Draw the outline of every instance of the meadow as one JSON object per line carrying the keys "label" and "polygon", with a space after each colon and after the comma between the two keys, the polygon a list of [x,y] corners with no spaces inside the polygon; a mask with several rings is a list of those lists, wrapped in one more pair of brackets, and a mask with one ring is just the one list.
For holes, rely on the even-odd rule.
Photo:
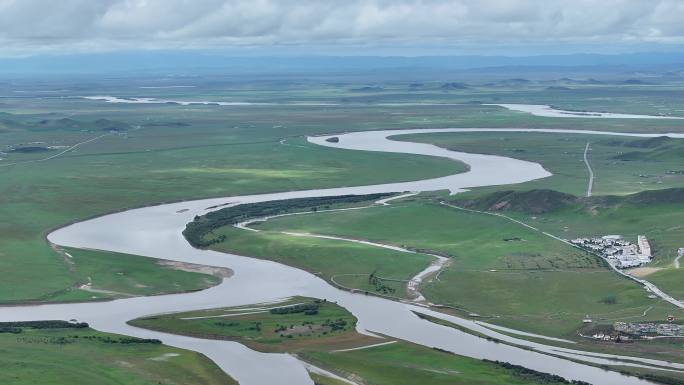
{"label": "meadow", "polygon": [[301,297],[295,297],[272,304],[264,305],[256,305],[167,314],[136,319],[129,322],[133,326],[177,334],[187,335],[200,338],[230,340],[240,342],[253,349],[264,352],[297,352],[315,350],[330,351],[377,343],[379,339],[355,333],[356,318],[343,308],[335,304],[323,300]]}
{"label": "meadow", "polygon": [[[311,298],[295,297],[273,304],[257,304],[245,306],[160,315],[132,320],[131,324],[140,327],[203,338],[235,340],[259,351],[294,353],[301,359],[358,383],[387,384],[475,384],[488,385],[511,384],[519,385],[534,384],[562,384],[563,382],[551,380],[543,373],[523,373],[495,364],[415,345],[402,341],[364,336],[355,332],[356,318],[346,310],[333,303]],[[330,377],[310,374],[317,384],[334,385],[341,382]],[[389,342],[381,346],[370,346]]]}
{"label": "meadow", "polygon": [[[440,198],[419,196],[395,202],[390,206],[336,213],[319,213],[301,216],[276,218],[257,226],[270,231],[291,231],[364,238],[373,241],[433,250],[448,254],[452,261],[435,277],[424,282],[421,291],[429,301],[450,306],[460,310],[460,314],[475,313],[489,322],[538,333],[572,338],[587,314],[597,319],[618,319],[623,316],[632,319],[663,319],[670,311],[679,314],[670,304],[648,298],[646,292],[638,285],[613,273],[597,258],[511,221],[488,215],[460,211],[436,203]],[[649,317],[639,317],[649,307]]]}
{"label": "meadow", "polygon": [[0,383],[6,384],[27,385],[41,384],[50,385],[89,385],[93,384],[112,385],[126,384],[135,385],[164,384],[183,385],[231,385],[237,383],[206,357],[197,353],[160,344],[142,341],[112,334],[98,332],[89,328],[81,329],[67,329],[61,328],[41,329],[23,328],[20,333],[0,333],[0,354],[2,358],[2,371],[0,371]]}
{"label": "meadow", "polygon": [[324,352],[306,352],[299,355],[304,359],[340,374],[362,379],[369,383],[381,385],[411,385],[416,383],[434,385],[503,385],[546,384],[553,385],[570,383],[551,380],[542,375],[527,375],[503,368],[493,363],[485,362],[403,342],[354,351],[336,353]]}
{"label": "meadow", "polygon": [[[562,84],[568,90],[550,89],[548,83],[518,84],[497,80],[472,81],[465,89],[442,88],[445,81],[430,81],[414,88],[408,81],[379,84],[373,79],[265,80],[191,77],[196,88],[148,89],[155,79],[97,78],[82,77],[65,81],[25,79],[0,83],[0,249],[0,303],[83,301],[196,290],[214,285],[221,279],[211,275],[174,270],[156,260],[91,250],[54,250],[44,238],[51,229],[104,213],[157,203],[209,197],[414,180],[464,171],[463,165],[443,159],[323,148],[307,144],[305,135],[376,129],[475,127],[567,128],[641,132],[683,132],[681,121],[541,118],[481,103],[538,103],[570,108],[633,113],[682,115],[682,84],[620,85],[613,83],[598,85]],[[476,311],[490,322],[557,335],[571,334],[586,311],[603,318],[631,317],[639,319],[660,316],[672,310],[660,302],[647,299],[640,288],[609,273],[594,259],[521,228],[491,218],[466,215],[420,200],[350,213],[281,219],[262,226],[266,231],[254,234],[228,227],[223,229],[232,242],[219,247],[304,268],[331,281],[336,274],[343,285],[370,291],[376,290],[366,277],[371,273],[403,280],[425,267],[430,260],[426,255],[399,253],[345,242],[286,236],[278,231],[297,229],[362,238],[442,251],[452,257],[451,265],[423,288],[424,294],[459,308]],[[597,171],[596,193],[623,193],[681,185],[677,143],[653,149],[610,143],[596,138],[509,134],[415,137],[451,148],[506,155],[539,161],[559,176],[511,188],[547,187],[581,195],[587,183],[580,155],[587,140],[592,142],[591,160]],[[233,383],[201,356],[158,345],[103,344],[87,338],[71,344],[17,344],[15,335],[0,334],[3,361],[13,366],[0,375],[0,383],[45,383],[47,377],[61,383],[131,383],[220,384]],[[398,343],[384,347],[341,353],[318,352],[307,359],[362,376],[370,382],[398,384],[411,378],[420,383],[509,384],[535,383],[491,364]],[[96,95],[191,100],[273,103],[241,106],[158,104],[117,104],[81,98]],[[675,291],[681,280],[667,268],[648,277]],[[661,250],[675,245],[676,230],[667,237],[654,237]],[[25,331],[38,337],[72,338],[60,331]],[[335,105],[280,105],[280,103],[328,102]],[[167,354],[180,354],[165,361],[150,360]],[[653,154],[613,158],[628,152]],[[84,143],[54,158],[45,160],[77,144]],[[87,282],[96,292],[78,289]],[[16,148],[53,147],[35,151]],[[653,305],[648,317],[638,316]]]}
{"label": "meadow", "polygon": [[326,280],[331,283],[373,294],[380,294],[400,298],[406,298],[406,284],[389,281],[378,286],[370,278],[371,274],[385,279],[407,281],[430,264],[433,258],[425,254],[401,252],[347,241],[288,235],[276,231],[260,232],[253,232],[227,226],[214,231],[217,236],[225,236],[226,241],[212,245],[210,249],[271,260],[308,271]]}
{"label": "meadow", "polygon": [[637,235],[646,235],[652,247],[653,259],[645,268],[633,270],[635,275],[645,278],[676,298],[684,298],[684,286],[681,281],[684,271],[676,267],[674,263],[678,249],[682,247],[684,230],[684,203],[662,203],[607,205],[574,205],[545,213],[532,215],[528,213],[511,211],[510,215],[540,229],[567,239],[597,235],[618,234],[635,243]]}
{"label": "meadow", "polygon": [[[586,195],[589,176],[583,157],[586,144],[590,144],[588,159],[593,170],[595,177],[592,191],[594,195],[623,195],[648,190],[684,186],[684,140],[661,138],[652,139],[575,134],[495,132],[489,133],[461,133],[455,134],[445,133],[395,136],[394,139],[430,143],[456,151],[500,155],[539,163],[554,175],[543,179],[505,187],[508,189],[526,190],[537,189],[550,189],[580,196]],[[492,191],[501,187],[478,189],[478,191]]]}
{"label": "meadow", "polygon": [[181,266],[186,270],[181,270],[173,264],[151,258],[143,258],[134,255],[70,248],[65,248],[64,252],[69,254],[66,260],[73,278],[88,285],[88,292],[73,290],[68,293],[74,294],[89,295],[90,299],[99,300],[148,295],[159,295],[183,291],[194,291],[203,289],[220,283],[221,279],[231,275],[231,271],[210,271],[206,273],[201,273],[205,270],[198,266]]}
{"label": "meadow", "polygon": [[[4,219],[0,225],[0,265],[7,275],[0,284],[1,302],[87,300],[92,296],[77,289],[84,282],[72,273],[66,259],[48,246],[43,238],[50,229],[81,219],[117,210],[163,202],[207,197],[408,180],[449,174],[463,169],[461,164],[427,157],[404,157],[399,154],[360,153],[350,158],[346,152],[309,145],[299,135],[331,129],[324,121],[337,118],[341,112],[332,112],[329,116],[321,107],[321,120],[313,119],[308,108],[264,112],[257,107],[215,109],[209,106],[197,107],[109,105],[103,102],[77,102],[67,99],[59,104],[48,98],[46,105],[30,106],[33,110],[4,121],[5,130],[0,131],[1,143],[9,145],[42,141],[52,146],[77,143],[102,133],[83,129],[104,116],[127,123],[134,129],[106,136],[49,161],[0,166],[0,214]],[[41,158],[41,154],[21,154],[21,160],[10,155],[3,156],[3,163]],[[82,124],[74,127],[59,120],[67,117]],[[46,118],[55,124],[38,124]],[[179,291],[197,288],[180,286]],[[127,287],[124,292],[134,292],[135,288]],[[39,107],[49,109],[40,113],[36,111]],[[151,286],[155,283],[142,281],[143,285]],[[94,288],[102,283],[93,280]],[[54,108],[58,113],[47,112]]]}
{"label": "meadow", "polygon": [[[589,160],[595,175],[593,196],[624,195],[645,191],[665,189],[684,186],[684,139],[608,137],[586,135],[499,133],[488,134],[478,133],[456,134],[440,134],[401,136],[397,139],[423,141],[458,150],[509,156],[541,163],[553,176],[539,180],[505,187],[506,190],[521,191],[536,189],[550,189],[580,196],[585,195],[588,181],[588,173],[583,162],[583,151],[586,143],[590,143]],[[581,236],[619,234],[633,240],[640,234],[648,236],[652,243],[656,257],[647,269],[637,274],[647,274],[648,279],[676,298],[684,298],[684,288],[681,283],[683,273],[673,265],[678,249],[682,247],[684,208],[680,199],[673,202],[650,201],[642,204],[625,204],[618,207],[590,203],[572,207],[567,207],[544,214],[517,213],[513,212],[513,216],[541,229],[569,239]],[[503,188],[497,187],[485,187],[463,194],[463,198],[478,197]]]}

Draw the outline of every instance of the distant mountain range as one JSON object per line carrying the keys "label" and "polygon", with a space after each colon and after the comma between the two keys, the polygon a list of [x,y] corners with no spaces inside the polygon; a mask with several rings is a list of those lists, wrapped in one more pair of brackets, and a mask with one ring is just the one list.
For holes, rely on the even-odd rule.
{"label": "distant mountain range", "polygon": [[511,57],[507,56],[428,56],[412,57],[390,56],[243,56],[239,57],[201,51],[136,51],[93,54],[41,56],[14,58],[0,58],[0,75],[25,74],[83,74],[126,73],[135,72],[141,74],[151,73],[172,75],[177,74],[280,74],[285,75],[298,74],[375,74],[381,76],[399,72],[444,71],[495,72],[504,70],[509,73],[565,71],[572,69],[579,69],[596,71],[649,72],[668,73],[680,76],[684,73],[684,52],[649,52],[607,55],[595,54],[579,54]]}

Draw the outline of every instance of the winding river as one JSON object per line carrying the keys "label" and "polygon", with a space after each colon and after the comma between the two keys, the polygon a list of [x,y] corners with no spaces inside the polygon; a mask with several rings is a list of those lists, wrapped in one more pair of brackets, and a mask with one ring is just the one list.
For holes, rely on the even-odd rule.
{"label": "winding river", "polygon": [[[572,379],[587,381],[596,385],[635,385],[649,382],[575,362],[560,357],[607,365],[657,366],[671,370],[684,370],[684,365],[655,360],[601,354],[554,347],[509,336],[472,321],[439,313],[419,306],[338,290],[310,273],[270,261],[192,248],[180,234],[187,222],[216,206],[231,203],[246,203],[295,198],[388,192],[448,190],[455,193],[470,187],[519,183],[552,175],[539,164],[505,157],[454,152],[428,144],[404,142],[388,139],[391,135],[445,132],[510,132],[510,129],[422,129],[358,132],[340,135],[337,143],[326,142],[327,136],[309,137],[309,143],[351,150],[379,151],[436,156],[465,162],[471,167],[467,172],[443,177],[411,182],[252,195],[190,201],[135,209],[107,215],[64,227],[49,234],[48,239],[57,245],[104,250],[199,264],[232,268],[236,274],[214,287],[198,292],[150,297],[140,297],[107,302],[0,307],[0,321],[57,319],[86,321],[97,330],[146,338],[157,338],[169,345],[202,352],[243,385],[312,384],[304,365],[294,357],[286,354],[267,354],[254,351],[234,342],[198,339],[135,328],[125,323],[131,319],[152,314],[261,303],[296,295],[325,298],[347,308],[359,319],[358,330],[380,333],[431,347],[436,347],[471,357],[505,361]],[[524,349],[501,343],[496,343],[447,327],[421,320],[411,311],[419,311],[469,328],[501,340],[528,348]],[[518,131],[654,137],[662,134],[625,134],[589,131],[515,129]],[[683,134],[671,134],[681,138]]]}

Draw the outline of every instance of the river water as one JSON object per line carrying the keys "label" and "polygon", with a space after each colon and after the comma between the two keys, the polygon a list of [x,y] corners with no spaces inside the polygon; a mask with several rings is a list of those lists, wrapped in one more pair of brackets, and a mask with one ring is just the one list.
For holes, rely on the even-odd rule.
{"label": "river water", "polygon": [[590,112],[565,110],[546,105],[520,104],[484,104],[487,105],[493,105],[503,107],[513,111],[525,112],[536,116],[547,117],[576,118],[604,118],[627,119],[684,119],[684,117],[664,115],[647,115],[633,114],[602,112]]}
{"label": "river water", "polygon": [[[677,370],[684,369],[684,365],[653,360],[629,358],[639,364],[621,361],[628,358],[556,348],[507,336],[475,322],[439,313],[414,305],[338,290],[319,278],[304,271],[270,261],[192,248],[181,235],[186,223],[220,205],[308,197],[389,192],[448,190],[458,192],[470,187],[517,183],[551,176],[540,164],[505,157],[454,152],[428,144],[403,142],[387,139],[392,135],[417,133],[511,131],[502,129],[431,129],[358,132],[340,135],[338,144],[327,142],[325,137],[310,137],[310,143],[345,149],[393,152],[444,157],[464,162],[470,166],[469,171],[459,174],[419,181],[363,186],[252,195],[189,201],[128,210],[77,223],[52,232],[48,237],[51,242],[63,246],[97,249],[199,264],[231,268],[236,274],[215,287],[198,292],[160,296],[123,299],[108,302],[5,307],[0,308],[0,321],[55,319],[76,319],[89,323],[98,330],[146,338],[157,338],[169,345],[202,352],[243,385],[312,384],[303,364],[290,355],[258,353],[234,342],[198,339],[161,333],[132,327],[125,323],[130,319],[153,314],[260,303],[297,295],[325,298],[347,308],[359,319],[358,330],[375,332],[472,357],[506,361],[533,369],[600,385],[633,385],[650,383],[635,378],[540,353],[545,352],[600,364],[657,365]],[[443,326],[422,320],[413,314],[414,309],[453,322],[495,338],[529,347],[524,349],[490,341]],[[660,136],[644,134],[622,134],[566,130],[526,130],[517,131],[642,136]]]}

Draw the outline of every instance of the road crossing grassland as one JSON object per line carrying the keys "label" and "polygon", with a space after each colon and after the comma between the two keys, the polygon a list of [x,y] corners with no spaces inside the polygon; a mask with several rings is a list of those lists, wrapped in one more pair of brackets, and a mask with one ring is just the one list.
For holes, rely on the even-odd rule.
{"label": "road crossing grassland", "polygon": [[[618,274],[636,282],[642,285],[650,292],[651,292],[665,301],[675,306],[680,309],[684,309],[684,302],[676,299],[661,290],[654,284],[646,280],[635,277],[618,268],[612,264],[603,256],[597,253],[589,252],[599,258],[603,259],[612,270]],[[485,215],[491,215],[503,218],[531,229],[558,241],[579,249],[585,251],[577,246],[566,240],[520,221],[503,214],[468,209],[454,205],[442,202],[445,206],[460,210],[477,213]]]}
{"label": "road crossing grassland", "polygon": [[[518,190],[549,189],[572,194],[578,196],[585,196],[590,189],[592,195],[623,195],[642,191],[684,186],[684,157],[684,139],[662,140],[620,137],[605,137],[593,135],[542,133],[491,132],[489,133],[444,133],[396,136],[395,140],[429,143],[457,151],[498,155],[536,162],[552,173],[550,177],[515,185],[509,185],[504,188]],[[486,188],[478,188],[478,191],[496,191],[502,188],[495,186]],[[589,169],[589,181],[586,180]]]}
{"label": "road crossing grassland", "polygon": [[[395,244],[438,251],[452,256],[450,264],[439,274],[439,280],[426,281],[420,290],[431,302],[449,304],[486,316],[496,315],[492,322],[519,329],[548,335],[564,337],[581,325],[581,318],[588,313],[596,315],[607,313],[634,315],[633,308],[644,308],[635,312],[641,314],[643,309],[655,304],[638,285],[623,279],[601,265],[599,259],[542,233],[539,229],[522,221],[516,223],[489,215],[452,210],[440,205],[421,201],[394,202],[392,207],[378,207],[332,214],[317,214],[295,217],[279,218],[254,226],[271,231],[311,232]],[[662,302],[653,313],[670,311],[674,306]],[[601,300],[610,295],[616,295],[618,303],[613,305],[604,304]],[[334,255],[327,254],[330,261],[334,261]]]}
{"label": "road crossing grassland", "polygon": [[584,162],[587,168],[589,175],[586,196],[591,198],[592,194],[593,187],[594,181],[594,173],[588,159],[588,153],[590,148],[590,144],[591,143],[587,142],[584,152],[583,157]]}

